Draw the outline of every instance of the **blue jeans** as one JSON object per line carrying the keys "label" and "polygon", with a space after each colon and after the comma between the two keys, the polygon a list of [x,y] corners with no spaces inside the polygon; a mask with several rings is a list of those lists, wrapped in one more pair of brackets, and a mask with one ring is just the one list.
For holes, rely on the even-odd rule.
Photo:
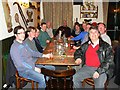
{"label": "blue jeans", "polygon": [[[24,72],[19,72],[19,75],[25,78],[35,81],[39,83],[39,88],[45,88],[46,87],[45,78],[44,80],[44,75],[35,71],[36,70],[29,69],[31,70],[27,70]],[[43,67],[47,69],[54,70],[55,70],[55,67],[54,66],[46,65],[36,65],[36,67],[41,68]]]}
{"label": "blue jeans", "polygon": [[44,75],[35,71],[36,70],[28,69],[30,70],[26,70],[25,72],[19,72],[19,75],[25,78],[35,81],[39,83],[39,88],[45,88],[46,86],[45,82]]}
{"label": "blue jeans", "polygon": [[[80,88],[82,88],[82,82],[84,79],[93,77],[93,76],[94,73],[97,68],[91,67],[85,65],[80,69],[79,69],[73,77],[73,87],[77,89]],[[107,79],[107,75],[104,73],[102,74],[100,74],[99,78],[94,79],[94,77],[93,80],[94,80],[95,88],[104,88],[104,83],[105,83]]]}

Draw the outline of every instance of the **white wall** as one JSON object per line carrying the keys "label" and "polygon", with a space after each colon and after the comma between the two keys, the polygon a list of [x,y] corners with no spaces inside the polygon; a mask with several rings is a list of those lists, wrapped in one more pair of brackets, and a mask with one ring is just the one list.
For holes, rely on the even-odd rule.
{"label": "white wall", "polygon": [[[14,35],[13,32],[8,33],[7,27],[6,24],[4,12],[2,4],[2,0],[1,0],[0,1],[0,15],[1,13],[0,18],[0,40],[1,40],[5,39]],[[24,27],[25,28],[23,21],[20,14],[18,10],[18,6],[15,4],[14,6],[13,3],[19,1],[17,0],[8,0],[8,4],[10,8],[10,13],[12,20],[12,28],[14,29],[15,26],[19,25],[17,22],[16,24],[15,17],[15,13],[18,13],[19,17],[19,18],[20,25]],[[26,17],[27,20],[26,10],[27,9],[21,6],[23,12],[25,17]],[[34,22],[35,21],[31,22],[27,25],[32,25],[33,27],[34,23]],[[6,0],[3,0],[4,1]]]}
{"label": "white wall", "polygon": [[[102,0],[99,0],[99,2],[96,0],[94,0],[94,4],[98,6],[98,18],[97,19],[95,18],[91,18],[92,20],[93,23],[94,21],[97,22],[103,22],[103,7]],[[84,18],[80,18],[80,5],[73,5],[73,19],[74,23],[77,17],[78,18],[78,22],[81,23],[84,21]],[[88,19],[90,19],[89,17]]]}
{"label": "white wall", "polygon": [[[8,32],[5,19],[4,14],[2,3],[2,0],[0,0],[0,15],[1,13],[0,17],[0,21],[3,21],[1,22],[0,23],[0,40],[2,40],[9,37],[13,36],[13,32],[9,33]],[[11,0],[8,0],[9,4],[8,2],[10,9],[10,14],[12,18],[12,23],[13,27],[12,25],[13,28],[19,24],[17,22],[16,24],[14,17],[16,12],[17,14],[18,12],[20,24],[24,27],[25,27],[22,19],[20,14],[18,10],[18,6],[17,5],[13,5],[13,1],[14,2],[19,0],[13,0],[15,1]],[[92,22],[96,21],[97,22],[103,22],[103,10],[102,6],[103,8],[102,1],[103,0],[99,0],[99,2],[97,2],[97,0],[94,0],[96,5],[98,5],[98,18],[96,19],[92,19]],[[73,24],[76,20],[77,17],[78,21],[78,22],[82,23],[84,20],[85,19],[81,19],[80,16],[80,5],[73,5]],[[26,10],[23,6],[22,8],[23,12],[26,18],[27,18],[26,14]],[[34,25],[34,22],[30,23],[28,24],[30,25]]]}
{"label": "white wall", "polygon": [[76,20],[77,18],[79,23],[80,21],[80,5],[73,5],[73,22],[77,21]]}
{"label": "white wall", "polygon": [[0,40],[2,40],[9,37],[13,36],[13,33],[8,33],[7,27],[5,19],[4,14],[2,3],[2,1],[0,0],[0,15],[1,13],[0,18]]}

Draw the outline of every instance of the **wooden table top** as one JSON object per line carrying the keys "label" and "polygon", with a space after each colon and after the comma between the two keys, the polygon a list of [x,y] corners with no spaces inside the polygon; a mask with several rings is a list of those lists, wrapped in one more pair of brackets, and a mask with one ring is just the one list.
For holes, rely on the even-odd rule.
{"label": "wooden table top", "polygon": [[47,65],[64,65],[71,66],[76,65],[75,62],[73,55],[74,55],[75,50],[71,49],[70,48],[70,44],[68,44],[68,47],[64,47],[65,49],[65,54],[60,56],[57,51],[55,47],[56,46],[54,42],[50,42],[52,43],[48,44],[46,48],[43,53],[45,54],[49,53],[53,53],[53,58],[38,58],[38,61],[37,59],[36,64]]}

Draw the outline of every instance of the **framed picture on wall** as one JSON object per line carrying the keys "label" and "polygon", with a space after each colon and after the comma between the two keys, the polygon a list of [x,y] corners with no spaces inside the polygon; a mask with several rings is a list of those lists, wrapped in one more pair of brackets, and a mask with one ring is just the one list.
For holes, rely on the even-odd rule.
{"label": "framed picture on wall", "polygon": [[8,2],[6,1],[4,2],[2,2],[4,11],[5,17],[7,28],[9,33],[12,32],[13,28],[12,30],[12,24],[10,12],[10,8]]}

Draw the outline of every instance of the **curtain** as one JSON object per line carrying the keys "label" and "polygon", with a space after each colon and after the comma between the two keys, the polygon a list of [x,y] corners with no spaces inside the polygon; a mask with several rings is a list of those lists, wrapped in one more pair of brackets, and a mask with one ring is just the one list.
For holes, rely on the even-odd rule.
{"label": "curtain", "polygon": [[45,22],[50,21],[52,23],[53,29],[57,29],[59,26],[63,25],[63,21],[66,20],[67,20],[67,23],[69,27],[72,27],[73,25],[73,20],[72,22],[73,18],[72,20],[73,16],[73,7],[72,2],[44,2],[43,5],[44,19],[44,21],[47,21]]}
{"label": "curtain", "polygon": [[109,3],[107,2],[103,2],[103,22],[107,25],[108,12],[108,7]]}

